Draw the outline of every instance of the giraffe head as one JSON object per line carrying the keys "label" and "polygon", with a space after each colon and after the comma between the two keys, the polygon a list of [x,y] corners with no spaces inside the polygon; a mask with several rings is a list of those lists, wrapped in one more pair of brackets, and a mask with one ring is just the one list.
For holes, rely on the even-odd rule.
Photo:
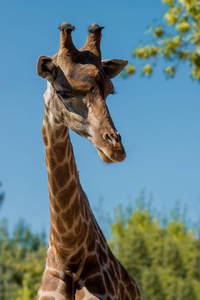
{"label": "giraffe head", "polygon": [[88,30],[89,34],[85,45],[78,51],[72,41],[71,34],[75,27],[68,23],[63,23],[59,26],[60,34],[60,47],[59,51],[53,58],[46,56],[40,56],[37,65],[37,71],[39,76],[46,79],[50,83],[49,91],[50,95],[45,103],[47,110],[52,113],[57,120],[80,135],[88,139],[97,148],[100,158],[107,163],[124,161],[126,155],[124,148],[121,142],[121,138],[114,125],[108,110],[106,103],[106,97],[114,92],[114,88],[111,79],[118,75],[124,68],[127,64],[127,60],[121,60],[111,59],[102,61],[100,48],[101,34],[102,27],[94,23],[89,26]]}

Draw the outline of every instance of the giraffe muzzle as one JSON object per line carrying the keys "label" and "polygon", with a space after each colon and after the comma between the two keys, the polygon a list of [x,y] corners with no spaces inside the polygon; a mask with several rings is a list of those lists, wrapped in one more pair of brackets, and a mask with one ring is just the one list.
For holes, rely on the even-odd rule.
{"label": "giraffe muzzle", "polygon": [[98,152],[99,155],[102,160],[107,163],[120,162],[121,162],[125,159],[126,155],[125,149],[124,148],[121,142],[121,137],[118,132],[116,132],[113,134],[106,132],[103,135],[103,142],[99,148],[98,145],[96,145]]}

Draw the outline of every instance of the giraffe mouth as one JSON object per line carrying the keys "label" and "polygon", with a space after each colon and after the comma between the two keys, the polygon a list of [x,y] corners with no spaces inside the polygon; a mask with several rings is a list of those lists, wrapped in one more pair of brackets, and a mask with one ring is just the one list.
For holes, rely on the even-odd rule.
{"label": "giraffe mouth", "polygon": [[124,148],[121,149],[121,151],[115,151],[109,155],[102,150],[98,148],[97,149],[98,153],[100,158],[106,163],[110,164],[111,163],[118,162],[118,163],[123,161],[125,159],[126,155]]}
{"label": "giraffe mouth", "polygon": [[98,148],[97,149],[98,153],[100,158],[101,158],[102,162],[103,160],[104,162],[109,164],[115,162],[109,158],[108,159],[108,155],[107,157],[106,155],[103,151]]}

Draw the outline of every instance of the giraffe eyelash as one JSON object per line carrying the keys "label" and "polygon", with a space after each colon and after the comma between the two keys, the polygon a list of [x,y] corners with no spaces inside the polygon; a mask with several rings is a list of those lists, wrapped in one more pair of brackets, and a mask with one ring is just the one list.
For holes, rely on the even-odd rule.
{"label": "giraffe eyelash", "polygon": [[56,91],[56,94],[59,95],[57,96],[62,98],[65,99],[71,98],[71,95],[69,93],[61,91]]}

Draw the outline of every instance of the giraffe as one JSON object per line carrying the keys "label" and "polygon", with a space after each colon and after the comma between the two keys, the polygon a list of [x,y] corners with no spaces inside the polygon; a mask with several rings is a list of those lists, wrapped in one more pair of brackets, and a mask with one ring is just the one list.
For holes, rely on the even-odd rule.
{"label": "giraffe", "polygon": [[58,53],[52,57],[46,56],[40,56],[37,65],[37,72],[40,77],[47,79],[47,88],[43,97],[45,110],[43,122],[41,130],[45,148],[50,202],[51,224],[45,269],[36,300],[96,300],[141,300],[140,292],[135,282],[112,253],[101,230],[92,212],[86,195],[81,186],[69,134],[69,128],[81,136],[87,138],[96,148],[101,159],[107,163],[124,161],[126,155],[120,136],[114,125],[105,102],[107,96],[115,91],[111,79],[118,75],[127,64],[127,60],[101,60],[100,44],[102,27],[95,23],[91,24],[88,29],[88,36],[85,45],[79,50],[73,45],[71,34],[75,27],[65,21],[59,26],[60,34],[60,47]]}

